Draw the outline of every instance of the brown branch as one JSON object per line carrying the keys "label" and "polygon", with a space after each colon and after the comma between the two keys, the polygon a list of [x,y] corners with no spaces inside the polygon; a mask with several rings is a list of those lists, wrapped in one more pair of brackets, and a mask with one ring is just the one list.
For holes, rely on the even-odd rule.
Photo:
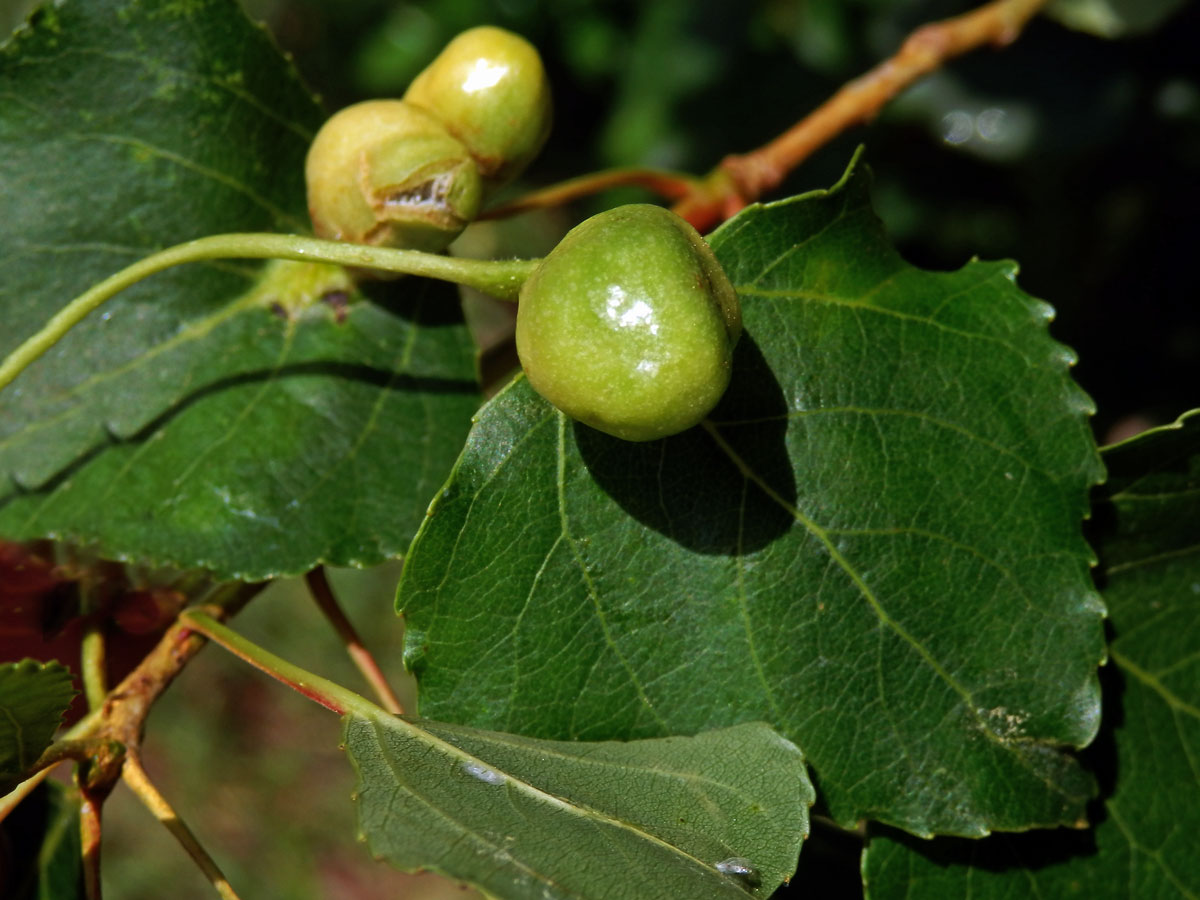
{"label": "brown branch", "polygon": [[[0,822],[47,777],[55,766],[66,760],[76,760],[84,766],[87,785],[95,791],[111,788],[119,776],[125,748],[139,746],[145,720],[152,705],[188,662],[206,644],[206,639],[179,622],[165,632],[157,644],[128,676],[104,698],[104,702],[73,726],[44,752],[37,764],[37,771],[0,800]],[[257,584],[229,584],[204,606],[216,619],[225,620],[239,610],[266,586],[266,582]]]}
{"label": "brown branch", "polygon": [[[54,766],[68,758],[80,761],[77,777],[84,801],[81,812],[81,831],[85,892],[89,900],[100,900],[100,858],[102,805],[110,790],[123,773],[129,753],[136,753],[141,741],[146,719],[153,704],[179,674],[190,659],[207,643],[206,639],[183,623],[176,622],[163,635],[157,644],[128,676],[106,696],[98,709],[94,709],[42,755],[37,772],[0,800],[0,821],[45,778]],[[223,620],[233,615],[267,585],[261,584],[229,584],[203,607],[215,618]]]}
{"label": "brown branch", "polygon": [[779,186],[788,173],[821,147],[846,130],[873,118],[888,102],[925,75],[943,66],[947,61],[985,45],[1002,47],[1014,42],[1026,24],[1049,0],[995,0],[970,12],[922,26],[909,35],[896,54],[838,90],[831,98],[782,134],[756,150],[727,156],[712,172],[702,178],[660,170],[633,168],[609,170],[581,176],[531,193],[480,215],[478,219],[497,219],[540,208],[554,207],[614,186],[641,186],[675,202],[673,209],[703,233]]}
{"label": "brown branch", "polygon": [[98,711],[93,711],[83,718],[45,750],[35,765],[35,773],[17,785],[12,791],[0,798],[0,823],[4,820],[17,806],[45,780],[56,766],[67,760],[86,761],[101,747],[102,743],[88,738],[99,719]]}
{"label": "brown branch", "polygon": [[[145,721],[154,702],[173,681],[187,663],[206,644],[206,639],[177,621],[164,634],[160,641],[132,672],[104,698],[94,727],[84,736],[95,750],[79,767],[77,775],[84,801],[81,810],[81,831],[85,890],[88,900],[100,900],[101,808],[109,792],[124,770],[130,754],[136,754],[141,742]],[[238,610],[266,585],[229,585],[223,596],[204,607],[215,617],[226,618]]]}
{"label": "brown branch", "polygon": [[86,900],[101,900],[100,860],[102,799],[95,798],[87,790],[83,790],[83,802],[80,809],[80,830],[84,889]]}
{"label": "brown branch", "polygon": [[701,184],[701,179],[687,174],[644,168],[619,168],[584,175],[531,192],[511,202],[489,210],[477,217],[481,220],[504,218],[537,209],[558,207],[576,199],[616,187],[631,186],[644,188],[667,200],[680,200],[694,193]]}
{"label": "brown branch", "polygon": [[[101,709],[101,720],[92,734],[98,737],[107,737],[135,750],[140,745],[145,721],[153,704],[207,641],[184,623],[177,621],[163,635],[159,642],[132,672],[108,694]],[[214,599],[200,607],[222,622],[239,610],[266,586],[266,582],[254,584],[236,584],[227,587],[224,596]]]}
{"label": "brown branch", "polygon": [[375,693],[380,703],[387,711],[397,715],[403,715],[402,705],[392,690],[376,660],[365,646],[351,623],[339,605],[326,576],[324,568],[319,566],[305,574],[306,582],[316,603],[344,644],[351,659]]}
{"label": "brown branch", "polygon": [[963,15],[922,26],[912,33],[894,56],[844,86],[816,110],[767,144],[746,154],[727,156],[704,182],[676,204],[674,210],[703,232],[778,186],[788,173],[816,150],[847,129],[872,119],[888,102],[920,78],[958,56],[985,45],[1003,47],[1015,40],[1028,21],[1048,0],[995,0]]}

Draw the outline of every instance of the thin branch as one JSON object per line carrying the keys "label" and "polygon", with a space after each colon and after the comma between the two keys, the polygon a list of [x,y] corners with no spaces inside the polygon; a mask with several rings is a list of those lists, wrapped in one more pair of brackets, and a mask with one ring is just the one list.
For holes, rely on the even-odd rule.
{"label": "thin branch", "polygon": [[102,798],[98,798],[81,786],[83,801],[80,808],[80,828],[83,876],[86,900],[101,900],[101,886],[100,871]]}
{"label": "thin branch", "polygon": [[344,644],[352,660],[374,692],[383,708],[396,715],[402,715],[404,711],[401,703],[392,690],[376,660],[364,644],[337,601],[330,585],[323,566],[318,566],[306,574],[306,583],[316,603]]}
{"label": "thin branch", "polygon": [[[84,882],[87,900],[101,900],[100,864],[102,807],[107,794],[121,773],[130,753],[135,753],[140,745],[145,720],[153,703],[206,642],[202,637],[177,620],[166,632],[155,647],[129,675],[105,697],[103,703],[87,717],[87,729],[81,734],[69,732],[73,740],[86,739],[97,751],[77,768],[76,776],[83,796],[81,811],[81,835]],[[206,608],[216,617],[226,618],[240,608],[266,585],[235,585]]]}
{"label": "thin branch", "polygon": [[[177,623],[164,633],[155,647],[121,683],[105,697],[101,705],[92,709],[45,750],[37,764],[38,770],[0,799],[0,823],[50,774],[55,766],[68,759],[83,761],[115,756],[118,748],[139,745],[142,727],[151,705],[205,643],[204,639]],[[227,619],[267,586],[264,582],[255,584],[230,583],[216,589],[205,606],[216,618]],[[115,778],[119,773],[119,766],[106,766]]]}
{"label": "thin branch", "polygon": [[119,774],[126,757],[124,745],[114,740],[98,739],[79,742],[79,751],[90,746],[91,753],[80,761],[75,770],[75,780],[82,798],[80,809],[81,859],[86,900],[101,900],[102,808]]}
{"label": "thin branch", "polygon": [[[145,721],[153,704],[179,674],[187,663],[207,642],[184,621],[186,610],[164,634],[158,643],[134,670],[108,694],[101,711],[101,719],[94,733],[120,742],[130,750],[140,746]],[[267,582],[251,584],[234,584],[210,599],[202,606],[210,616],[219,620],[227,619],[265,588]]]}
{"label": "thin branch", "polygon": [[127,754],[122,773],[123,780],[143,804],[176,838],[224,900],[240,900],[226,877],[186,824],[176,813],[152,783],[141,762],[140,755],[134,750]]}
{"label": "thin branch", "polygon": [[685,198],[696,190],[702,180],[688,174],[645,168],[620,168],[588,174],[568,180],[531,192],[513,201],[487,211],[476,218],[483,220],[504,218],[537,209],[558,207],[576,199],[615,187],[628,186],[642,187],[655,193],[664,199],[673,201]]}
{"label": "thin branch", "polygon": [[[132,731],[135,738],[139,737],[141,725],[152,703],[205,642],[203,638],[177,623],[164,634],[154,649],[117,688],[109,693],[102,708],[91,711],[54,742],[43,754],[38,763],[40,769],[0,799],[0,822],[45,779],[56,765],[68,759],[78,760],[99,756],[104,749],[111,754],[127,743],[113,738],[114,732],[120,731],[127,739]],[[265,587],[264,583],[251,585],[238,584],[214,598],[207,607],[215,616],[226,619]],[[119,712],[120,727],[113,727],[114,712]]]}
{"label": "thin branch", "polygon": [[1011,43],[1047,0],[995,0],[966,14],[920,27],[909,36],[895,55],[845,86],[804,119],[762,147],[745,154],[728,156],[691,194],[676,203],[674,210],[704,232],[739,209],[777,187],[788,173],[819,148],[852,126],[869,121],[892,99],[923,76],[939,68],[950,59],[986,45],[1002,47]]}

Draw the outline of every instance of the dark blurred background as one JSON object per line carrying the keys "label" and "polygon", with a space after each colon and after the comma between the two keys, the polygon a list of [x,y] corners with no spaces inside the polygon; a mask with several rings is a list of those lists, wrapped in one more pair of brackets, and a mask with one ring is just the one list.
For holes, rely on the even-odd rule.
{"label": "dark blurred background", "polygon": [[[1013,47],[965,56],[904,94],[874,122],[839,138],[794,172],[778,196],[832,185],[860,142],[875,174],[875,204],[897,246],[912,263],[929,268],[958,268],[972,257],[1017,259],[1022,287],[1059,310],[1051,331],[1081,357],[1075,375],[1098,405],[1094,423],[1100,441],[1167,421],[1200,403],[1200,308],[1195,272],[1200,231],[1200,4],[1187,3],[1163,27],[1112,42],[1036,19]],[[638,164],[705,173],[724,156],[762,144],[896,49],[914,26],[968,10],[975,4],[937,0],[659,0],[639,2],[429,0],[243,0],[249,15],[264,21],[330,111],[366,97],[395,96],[456,32],[479,23],[501,24],[528,37],[543,52],[555,91],[556,126],[547,147],[511,194],[605,167]],[[199,656],[151,717],[147,757],[152,773],[245,894],[287,900],[464,897],[457,885],[400,875],[373,863],[353,839],[352,776],[337,750],[338,727],[329,715],[213,649]],[[208,898],[213,892],[174,844],[121,787],[106,810],[106,874],[114,897],[139,898]],[[239,617],[239,631],[352,687],[359,682],[331,635],[295,583],[276,586]],[[645,196],[625,191],[583,201],[570,209],[472,228],[460,252],[534,254],[546,251],[566,228],[591,211]],[[335,574],[344,602],[398,682],[401,631],[391,609],[397,567]],[[806,844],[800,886],[823,861],[841,876],[818,892],[831,898],[857,894],[856,840],[820,831]],[[15,27],[33,2],[0,0],[0,28]],[[481,308],[482,328],[503,329],[506,314]]]}

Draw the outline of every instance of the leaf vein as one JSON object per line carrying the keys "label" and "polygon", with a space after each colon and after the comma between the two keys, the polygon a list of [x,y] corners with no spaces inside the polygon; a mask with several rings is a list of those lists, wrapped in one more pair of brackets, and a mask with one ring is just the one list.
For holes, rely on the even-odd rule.
{"label": "leaf vein", "polygon": [[175,152],[139,139],[114,134],[94,133],[75,133],[70,136],[82,142],[93,141],[131,147],[135,150],[149,154],[218,183],[245,197],[269,214],[278,223],[285,223],[299,231],[306,231],[309,224],[284,210],[243,182],[225,173],[187,158]]}
{"label": "leaf vein", "polygon": [[[986,739],[1013,754],[1019,764],[1034,772],[1032,762],[1023,754],[1016,752],[1016,742],[997,733],[980,713],[971,691],[961,684],[934,656],[924,644],[887,613],[879,599],[830,538],[829,533],[795,506],[783,498],[755,472],[751,469],[711,422],[704,420],[701,424],[725,454],[744,476],[753,481],[769,498],[791,514],[800,525],[823,546],[835,564],[847,577],[874,612],[883,627],[891,631],[914,650],[920,658],[948,688],[960,698],[969,717],[973,719]],[[1052,792],[1063,793],[1064,789],[1042,777],[1043,781]],[[882,702],[883,708],[888,710],[888,703]]]}
{"label": "leaf vein", "polygon": [[1109,651],[1114,661],[1162,698],[1173,711],[1180,711],[1200,721],[1200,708],[1184,700],[1167,688],[1155,674],[1143,669],[1116,647],[1110,647]]}
{"label": "leaf vein", "polygon": [[665,730],[667,725],[650,700],[637,674],[628,660],[617,646],[601,604],[599,594],[579,550],[578,544],[571,535],[566,503],[565,473],[566,465],[566,415],[558,411],[558,438],[556,482],[561,532],[571,549],[574,560],[580,572],[605,642],[625,671],[644,708],[652,717],[658,726]]}

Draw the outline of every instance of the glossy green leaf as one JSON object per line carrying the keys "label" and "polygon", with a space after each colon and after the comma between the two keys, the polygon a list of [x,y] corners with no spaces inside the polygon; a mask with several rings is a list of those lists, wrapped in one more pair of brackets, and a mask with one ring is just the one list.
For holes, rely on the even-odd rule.
{"label": "glossy green leaf", "polygon": [[[105,304],[0,394],[0,535],[12,538],[54,537],[88,545],[106,557],[207,568],[227,577],[257,578],[307,569],[320,561],[346,565],[372,564],[402,551],[461,444],[478,401],[471,346],[453,289],[412,280],[373,285],[361,297],[338,269],[231,262],[187,265],[152,277]],[[0,335],[0,353],[7,353],[82,290],[140,257],[190,238],[223,231],[306,231],[303,159],[321,112],[265,34],[246,20],[235,1],[70,0],[45,6],[0,52],[0,305],[7,326]]]}
{"label": "glossy green leaf", "polygon": [[373,852],[403,869],[430,869],[468,883],[499,899],[732,898],[768,895],[793,873],[814,795],[800,751],[761,722],[698,735],[621,743],[551,742],[433,722],[353,715],[345,719],[345,744],[359,776],[356,793],[361,829]]}
{"label": "glossy green leaf", "polygon": [[34,763],[51,742],[65,712],[75,694],[70,671],[57,662],[45,663],[28,659],[18,662],[0,664],[0,794],[6,793],[28,774]]}
{"label": "glossy green leaf", "polygon": [[923,273],[898,258],[869,208],[867,178],[861,170],[832,190],[746,210],[713,235],[712,244],[741,297],[746,329],[734,360],[734,382],[707,427],[649,444],[625,443],[566,420],[519,381],[485,407],[451,478],[414,543],[397,597],[408,623],[407,661],[421,675],[423,714],[545,737],[599,739],[686,733],[752,719],[765,719],[806,750],[826,801],[839,823],[876,817],[919,833],[970,834],[1079,820],[1093,788],[1064,747],[1088,744],[1097,729],[1102,606],[1089,578],[1091,553],[1080,533],[1089,488],[1102,472],[1086,420],[1090,403],[1067,375],[1072,354],[1045,333],[1051,309],[1016,288],[1012,263],[971,263],[955,273]]}
{"label": "glossy green leaf", "polygon": [[1161,25],[1172,15],[1184,6],[1187,0],[1054,0],[1046,7],[1045,14],[1067,26],[1105,38],[1118,38],[1147,32]]}
{"label": "glossy green leaf", "polygon": [[999,836],[981,842],[939,841],[924,844],[890,835],[871,840],[864,873],[874,900],[918,896],[969,896],[983,900],[1036,896],[1060,898],[1159,898],[1200,896],[1200,859],[1195,850],[1200,817],[1200,553],[1200,413],[1190,413],[1173,426],[1157,429],[1104,451],[1111,479],[1098,493],[1095,539],[1101,560],[1101,578],[1112,624],[1111,661],[1104,680],[1105,726],[1086,758],[1104,787],[1104,800],[1093,809],[1091,831]]}

